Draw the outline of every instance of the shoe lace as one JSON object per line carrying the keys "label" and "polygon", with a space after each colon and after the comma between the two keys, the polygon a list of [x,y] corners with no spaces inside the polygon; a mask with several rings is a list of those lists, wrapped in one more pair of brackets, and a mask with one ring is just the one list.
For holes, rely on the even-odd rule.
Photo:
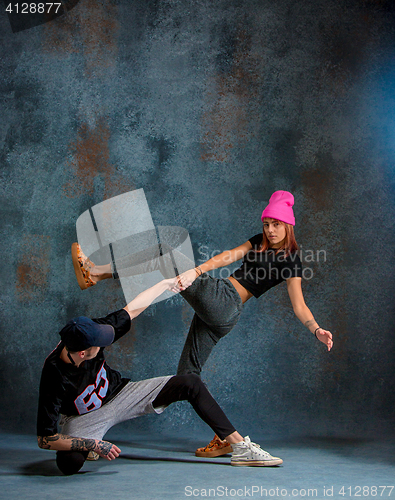
{"label": "shoe lace", "polygon": [[217,445],[220,445],[221,443],[221,441],[216,435],[204,449],[204,451],[210,451],[210,449]]}
{"label": "shoe lace", "polygon": [[249,440],[248,443],[248,444],[250,448],[254,447],[258,448],[261,452],[267,456],[272,456],[268,452],[262,449],[260,445]]}

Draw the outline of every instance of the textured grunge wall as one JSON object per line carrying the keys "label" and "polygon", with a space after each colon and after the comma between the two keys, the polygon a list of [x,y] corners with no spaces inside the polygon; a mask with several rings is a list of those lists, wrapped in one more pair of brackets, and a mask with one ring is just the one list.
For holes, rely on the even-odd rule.
{"label": "textured grunge wall", "polygon": [[[184,226],[190,233],[197,262],[202,262],[210,253],[239,245],[261,230],[260,213],[274,190],[287,189],[295,194],[296,233],[309,273],[304,283],[305,300],[322,326],[334,332],[335,346],[330,355],[294,317],[284,285],[247,304],[238,327],[216,347],[202,375],[238,429],[266,436],[318,435],[351,436],[393,432],[394,352],[395,83],[395,18],[392,0],[217,0],[81,0],[67,13],[46,24],[13,32],[6,13],[0,15],[1,63],[0,71],[1,231],[1,300],[0,391],[1,425],[4,430],[34,432],[39,376],[44,359],[58,341],[57,332],[70,317],[83,314],[94,317],[124,306],[122,290],[117,282],[108,282],[80,292],[71,266],[70,245],[76,239],[75,224],[79,215],[97,202],[134,189],[144,188],[155,224]],[[111,364],[133,379],[174,373],[192,314],[180,296],[154,306],[135,321],[129,335],[108,351]],[[159,419],[148,418],[129,425],[190,433],[193,428],[211,434],[184,403],[170,409]]]}

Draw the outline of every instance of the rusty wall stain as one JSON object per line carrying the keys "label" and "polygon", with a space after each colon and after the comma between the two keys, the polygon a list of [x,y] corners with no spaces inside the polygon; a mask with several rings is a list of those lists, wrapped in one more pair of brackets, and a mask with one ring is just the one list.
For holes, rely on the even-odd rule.
{"label": "rusty wall stain", "polygon": [[50,22],[43,25],[43,41],[42,48],[45,53],[56,52],[57,57],[62,53],[66,55],[80,52],[81,48],[78,36],[77,35],[80,28],[78,21],[77,8],[72,13],[66,14]]}
{"label": "rusty wall stain", "polygon": [[[304,250],[310,249],[315,250],[311,246],[313,242],[318,242],[321,248],[331,248],[332,251],[336,250],[340,250],[338,238],[334,238],[334,229],[331,217],[327,216],[334,208],[333,193],[341,177],[341,173],[338,169],[335,174],[330,167],[333,160],[330,155],[316,155],[316,167],[303,170],[300,174],[300,180],[302,185],[305,199],[308,200],[308,205],[298,218],[295,232],[298,243],[303,245]],[[303,242],[298,241],[298,228],[303,228]]]}
{"label": "rusty wall stain", "polygon": [[105,174],[105,190],[104,194],[103,199],[109,199],[113,197],[130,191],[136,189],[136,185],[129,179],[124,176],[115,169],[117,168],[111,168],[113,169]]}
{"label": "rusty wall stain", "polygon": [[30,301],[40,302],[44,300],[49,284],[50,260],[50,240],[49,236],[37,235],[24,235],[20,245],[20,255],[17,265],[16,294],[17,300],[21,302]]}
{"label": "rusty wall stain", "polygon": [[[98,79],[107,77],[108,69],[115,64],[118,52],[117,41],[117,35],[119,27],[117,6],[107,2],[101,2],[97,0],[86,0],[78,5],[67,14],[45,25],[44,48],[47,52],[56,52],[56,56],[62,55],[81,54],[85,69],[84,74],[85,78],[94,78]],[[111,134],[107,118],[101,109],[97,110],[93,126],[92,120],[84,119],[85,113],[83,103],[80,108],[81,119],[75,140],[71,142],[69,148],[73,158],[69,165],[74,178],[64,185],[64,195],[73,198],[84,195],[93,196],[95,189],[94,178],[100,175],[104,183],[104,198],[107,199],[135,188],[110,162],[109,140]]]}
{"label": "rusty wall stain", "polygon": [[133,183],[122,175],[110,162],[109,140],[111,133],[109,129],[107,119],[103,117],[98,117],[96,123],[93,127],[89,127],[87,123],[81,123],[78,131],[76,140],[70,144],[70,148],[73,158],[69,165],[75,177],[74,179],[64,185],[64,194],[70,198],[94,194],[94,178],[99,175],[104,179],[104,200],[134,189]]}
{"label": "rusty wall stain", "polygon": [[50,23],[44,25],[43,49],[47,52],[63,53],[65,55],[76,53],[82,54],[84,59],[86,76],[105,76],[106,70],[115,64],[118,51],[117,42],[117,34],[119,27],[117,16],[117,7],[108,2],[101,2],[97,0],[86,0],[77,5],[74,9]]}
{"label": "rusty wall stain", "polygon": [[117,7],[109,2],[100,2],[92,0],[88,2],[88,9],[82,10],[80,22],[83,27],[81,34],[82,42],[84,49],[84,54],[87,75],[91,75],[104,74],[107,69],[115,64],[116,58],[118,51],[116,40],[119,27],[117,19]]}
{"label": "rusty wall stain", "polygon": [[108,175],[113,169],[109,161],[109,152],[108,143],[110,132],[106,120],[100,117],[93,128],[89,128],[88,123],[81,123],[78,131],[76,140],[69,146],[73,154],[73,159],[70,166],[75,173],[76,179],[65,185],[64,190],[67,197],[77,197],[84,194],[93,195],[94,191],[94,177],[99,174]]}
{"label": "rusty wall stain", "polygon": [[319,212],[331,209],[333,203],[331,197],[327,195],[335,188],[335,181],[340,177],[338,172],[336,176],[331,170],[330,167],[324,159],[317,157],[317,167],[302,171],[300,174],[302,184],[307,198],[311,204],[311,210],[314,212]]}
{"label": "rusty wall stain", "polygon": [[255,135],[249,123],[259,123],[259,117],[256,102],[259,95],[259,85],[260,77],[258,69],[259,56],[252,53],[250,37],[242,30],[237,37],[237,44],[232,63],[231,69],[228,74],[218,74],[208,80],[205,107],[207,109],[202,118],[203,131],[201,139],[201,159],[205,161],[214,161],[223,162],[229,160],[232,149],[242,145]]}

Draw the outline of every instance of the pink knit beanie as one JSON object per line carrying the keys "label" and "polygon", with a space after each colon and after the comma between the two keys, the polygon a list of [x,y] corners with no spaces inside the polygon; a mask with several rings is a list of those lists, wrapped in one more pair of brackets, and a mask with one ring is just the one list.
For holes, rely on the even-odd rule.
{"label": "pink knit beanie", "polygon": [[295,224],[295,220],[292,207],[294,204],[294,196],[290,192],[284,191],[275,191],[270,198],[268,206],[263,210],[261,219],[263,220],[266,217],[276,219],[294,226]]}

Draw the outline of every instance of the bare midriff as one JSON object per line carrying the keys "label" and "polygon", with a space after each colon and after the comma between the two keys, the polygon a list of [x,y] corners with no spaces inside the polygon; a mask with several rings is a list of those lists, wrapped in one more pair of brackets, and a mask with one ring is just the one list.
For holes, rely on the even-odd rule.
{"label": "bare midriff", "polygon": [[239,283],[235,278],[231,277],[227,278],[230,280],[233,285],[240,296],[243,304],[253,296],[254,295],[250,292]]}

